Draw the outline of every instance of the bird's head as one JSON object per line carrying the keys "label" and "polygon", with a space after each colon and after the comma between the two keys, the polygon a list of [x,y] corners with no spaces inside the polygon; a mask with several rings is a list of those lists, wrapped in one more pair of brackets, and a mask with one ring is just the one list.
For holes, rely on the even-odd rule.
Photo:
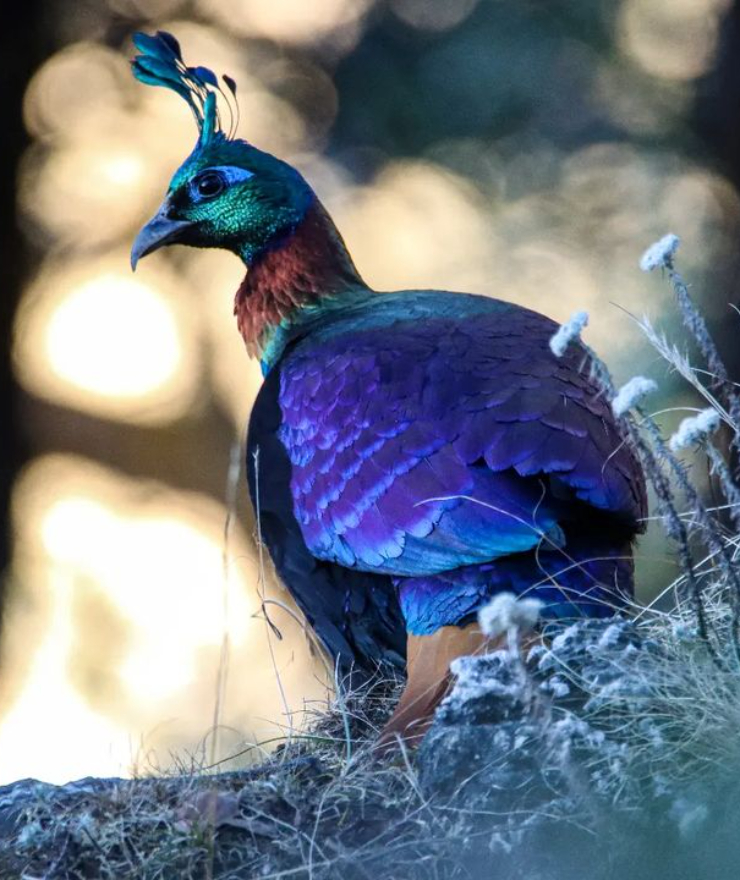
{"label": "bird's head", "polygon": [[286,163],[223,131],[217,101],[219,93],[231,112],[237,86],[228,76],[223,77],[224,89],[211,70],[201,67],[189,68],[183,63],[179,43],[169,34],[159,31],[155,37],[138,33],[133,39],[141,54],[132,61],[134,75],[143,83],[168,87],[185,99],[194,114],[200,134],[194,150],[173,176],[166,197],[155,216],[141,230],[132,247],[131,260],[133,269],[140,258],[166,245],[177,244],[228,249],[237,254],[249,265],[260,255],[290,234],[300,222],[315,198],[311,189],[299,172]]}

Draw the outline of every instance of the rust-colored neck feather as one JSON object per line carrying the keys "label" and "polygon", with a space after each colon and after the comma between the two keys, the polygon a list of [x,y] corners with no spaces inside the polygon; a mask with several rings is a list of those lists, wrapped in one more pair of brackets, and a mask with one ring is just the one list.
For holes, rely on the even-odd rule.
{"label": "rust-colored neck feather", "polygon": [[259,356],[272,329],[304,306],[315,303],[323,297],[337,295],[347,290],[366,286],[357,272],[340,234],[323,206],[316,200],[293,233],[276,247],[259,256],[250,267],[235,296],[234,312],[240,332],[251,355]]}

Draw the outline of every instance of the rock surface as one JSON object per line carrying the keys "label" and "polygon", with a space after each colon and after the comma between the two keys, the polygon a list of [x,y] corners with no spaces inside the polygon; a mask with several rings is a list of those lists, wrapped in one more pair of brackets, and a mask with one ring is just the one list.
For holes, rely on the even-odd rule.
{"label": "rock surface", "polygon": [[703,743],[685,743],[670,710],[682,679],[681,662],[628,621],[585,621],[548,634],[547,647],[532,648],[526,660],[509,651],[455,661],[456,682],[414,758],[379,764],[358,741],[348,762],[344,729],[349,722],[357,739],[369,738],[370,723],[358,730],[358,711],[326,722],[322,736],[331,743],[323,750],[308,742],[290,745],[263,765],[241,772],[212,776],[146,780],[87,779],[57,787],[25,780],[0,789],[0,877],[301,877],[382,878],[449,877],[563,880],[574,878],[689,878],[730,880],[740,859],[740,782],[732,767],[689,774]]}

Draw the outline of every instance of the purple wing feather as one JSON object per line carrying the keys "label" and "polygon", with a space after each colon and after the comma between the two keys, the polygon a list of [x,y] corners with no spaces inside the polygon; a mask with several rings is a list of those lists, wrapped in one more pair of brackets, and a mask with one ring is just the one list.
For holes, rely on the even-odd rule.
{"label": "purple wing feather", "polygon": [[281,362],[280,404],[283,420],[279,435],[293,466],[291,486],[295,511],[309,549],[319,558],[393,574],[426,574],[535,547],[545,531],[556,529],[564,501],[553,502],[545,484],[549,474],[573,492],[573,498],[609,512],[636,530],[646,504],[638,465],[615,424],[608,402],[589,378],[583,350],[573,346],[561,360],[552,355],[547,344],[556,326],[543,316],[513,307],[479,315],[405,320],[402,314],[381,327],[350,321],[322,337],[306,336]]}

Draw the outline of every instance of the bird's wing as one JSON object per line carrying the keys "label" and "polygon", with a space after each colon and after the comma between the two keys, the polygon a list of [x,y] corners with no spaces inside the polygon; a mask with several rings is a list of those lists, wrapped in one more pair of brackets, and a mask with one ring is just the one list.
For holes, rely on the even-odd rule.
{"label": "bird's wing", "polygon": [[633,527],[644,511],[644,493],[639,470],[612,417],[608,403],[589,377],[584,350],[575,344],[561,359],[552,355],[547,342],[557,326],[542,316],[514,306],[476,315],[404,318],[363,327],[356,319],[344,332],[341,326],[322,336],[308,334],[281,362],[279,404],[283,418],[278,434],[292,464],[291,487],[295,515],[308,548],[316,557],[364,570],[399,575],[429,574],[533,548],[543,541],[559,542],[558,522],[573,505],[590,505],[613,514]]}
{"label": "bird's wing", "polygon": [[247,449],[247,476],[257,519],[259,537],[265,542],[277,571],[323,644],[344,674],[352,670],[351,687],[357,672],[374,675],[379,664],[388,664],[403,669],[406,646],[406,629],[399,605],[397,593],[388,576],[360,570],[348,570],[336,564],[316,558],[305,544],[301,529],[294,515],[290,486],[291,465],[286,450],[277,435],[283,417],[278,406],[279,373],[275,371],[266,377],[251,413]]}

